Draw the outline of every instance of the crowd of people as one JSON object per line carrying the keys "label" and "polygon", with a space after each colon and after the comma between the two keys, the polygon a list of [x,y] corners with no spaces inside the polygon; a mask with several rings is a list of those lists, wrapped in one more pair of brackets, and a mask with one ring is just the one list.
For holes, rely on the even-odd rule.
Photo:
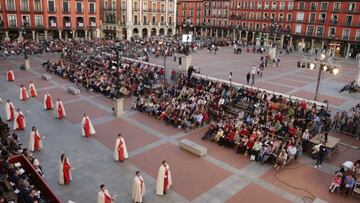
{"label": "crowd of people", "polygon": [[30,203],[37,202],[39,203],[46,202],[46,199],[44,199],[39,195],[41,191],[36,187],[36,181],[33,179],[32,174],[22,168],[21,165],[15,164],[10,162],[10,158],[15,155],[19,155],[23,154],[33,166],[39,175],[43,176],[43,172],[38,159],[34,158],[32,153],[28,148],[23,148],[19,138],[15,131],[11,130],[7,123],[0,118],[0,128],[1,144],[0,142],[2,165],[2,170],[0,174],[0,202],[19,202]]}
{"label": "crowd of people", "polygon": [[356,138],[356,139],[360,139],[360,103],[347,111],[338,112],[334,115],[333,120],[334,121],[332,127],[334,129],[350,135]]}

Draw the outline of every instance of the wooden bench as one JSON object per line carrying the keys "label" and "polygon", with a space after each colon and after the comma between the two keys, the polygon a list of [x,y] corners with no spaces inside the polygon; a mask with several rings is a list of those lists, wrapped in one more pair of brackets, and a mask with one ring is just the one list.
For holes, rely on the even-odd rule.
{"label": "wooden bench", "polygon": [[80,94],[80,90],[78,88],[74,87],[68,87],[67,89],[69,93],[71,93],[75,95],[76,95]]}
{"label": "wooden bench", "polygon": [[47,80],[48,81],[52,79],[52,77],[50,75],[46,74],[42,74],[42,79]]}
{"label": "wooden bench", "polygon": [[196,155],[200,157],[202,157],[206,155],[207,153],[207,148],[206,148],[191,141],[187,139],[184,139],[180,141],[179,147]]}

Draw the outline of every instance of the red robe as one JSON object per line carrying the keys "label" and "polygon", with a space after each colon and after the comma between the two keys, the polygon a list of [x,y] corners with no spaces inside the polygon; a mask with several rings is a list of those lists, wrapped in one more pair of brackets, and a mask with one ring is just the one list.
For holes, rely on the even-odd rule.
{"label": "red robe", "polygon": [[9,105],[10,107],[10,120],[8,121],[12,121],[14,118],[14,110],[13,105]]}
{"label": "red robe", "polygon": [[164,191],[166,191],[168,187],[168,171],[166,168],[165,172],[164,185]]}
{"label": "red robe", "polygon": [[22,101],[25,101],[27,98],[27,93],[25,87],[23,87],[22,89],[21,87]]}
{"label": "red robe", "polygon": [[52,105],[51,98],[48,94],[47,96],[46,99],[45,103],[46,101],[46,110],[51,110],[52,109]]}
{"label": "red robe", "polygon": [[24,130],[24,118],[23,114],[21,114],[19,113],[16,119],[17,125],[18,123],[18,128],[15,130]]}
{"label": "red robe", "polygon": [[85,121],[84,129],[86,138],[87,137],[90,137],[91,133],[90,135],[90,122],[88,118],[86,118]]}
{"label": "red robe", "polygon": [[9,81],[13,81],[14,80],[14,76],[12,71],[8,71],[7,74],[7,80]]}
{"label": "red robe", "polygon": [[34,138],[34,149],[35,151],[39,151],[40,149],[40,139],[41,139],[38,133],[36,131]]}
{"label": "red robe", "polygon": [[104,197],[105,203],[111,203],[112,200],[110,196],[105,193],[104,192]]}
{"label": "red robe", "polygon": [[70,182],[70,172],[71,168],[70,164],[66,161],[64,161],[63,166],[63,172],[64,180],[64,184],[69,184]]}
{"label": "red robe", "polygon": [[63,115],[63,109],[61,104],[59,104],[58,107],[58,119],[62,119]]}
{"label": "red robe", "polygon": [[34,89],[32,88],[31,87],[30,92],[31,97],[36,97],[36,93]]}
{"label": "red robe", "polygon": [[120,138],[120,142],[118,146],[118,153],[119,159],[120,161],[124,161],[124,157],[123,144],[122,140]]}

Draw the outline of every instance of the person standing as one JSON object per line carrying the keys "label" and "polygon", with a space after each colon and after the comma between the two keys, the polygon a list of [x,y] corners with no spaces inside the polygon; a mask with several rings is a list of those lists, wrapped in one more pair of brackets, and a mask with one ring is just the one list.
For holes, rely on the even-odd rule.
{"label": "person standing", "polygon": [[253,66],[251,71],[252,83],[253,85],[255,82],[255,76],[257,71],[255,66]]}
{"label": "person standing", "polygon": [[16,130],[24,130],[26,126],[26,123],[24,115],[20,109],[18,108],[16,113],[15,114],[14,125],[13,129]]}
{"label": "person standing", "polygon": [[90,137],[90,135],[92,135],[96,133],[95,129],[94,129],[90,119],[87,115],[88,114],[84,113],[82,121],[82,135],[86,137]]}
{"label": "person standing", "polygon": [[250,81],[250,80],[251,75],[249,71],[246,76],[247,85],[249,85]]}
{"label": "person standing", "polygon": [[128,158],[128,154],[125,141],[124,140],[121,133],[120,134],[119,132],[118,137],[116,140],[114,152],[114,157],[115,161],[119,161],[124,162],[124,160]]}
{"label": "person standing", "polygon": [[136,171],[136,176],[134,177],[132,191],[132,198],[135,203],[142,203],[143,201],[143,197],[145,194],[145,185],[144,180],[140,174],[140,172],[138,171]]}
{"label": "person standing", "polygon": [[317,157],[317,161],[315,167],[315,168],[320,167],[321,167],[321,165],[327,154],[327,148],[325,143],[323,142],[322,142],[319,147],[318,155]]}
{"label": "person standing", "polygon": [[37,91],[33,82],[31,80],[29,84],[29,90],[31,98],[32,97],[36,97],[37,95]]}
{"label": "person standing", "polygon": [[45,110],[49,110],[53,109],[54,106],[52,100],[51,95],[48,93],[47,92],[44,96],[44,108]]}
{"label": "person standing", "polygon": [[15,108],[12,102],[8,99],[7,98],[7,103],[5,105],[6,117],[7,121],[11,121],[14,120],[15,110]]}
{"label": "person standing", "polygon": [[116,199],[116,195],[113,196],[115,197],[111,197],[111,196],[108,190],[104,184],[100,185],[100,191],[98,193],[97,203],[111,203]]}
{"label": "person standing", "polygon": [[66,117],[66,112],[64,108],[63,102],[58,98],[55,105],[55,112],[58,119],[63,119],[61,118]]}
{"label": "person standing", "polygon": [[37,127],[32,127],[32,130],[30,135],[29,144],[29,151],[33,152],[34,151],[39,151],[43,148],[42,139],[38,132],[39,131],[35,128]]}
{"label": "person standing", "polygon": [[14,72],[9,68],[7,72],[7,80],[10,81],[14,81],[15,79]]}
{"label": "person standing", "polygon": [[68,159],[65,154],[62,154],[61,157],[59,165],[59,184],[62,185],[69,185],[69,184],[72,179],[71,169],[73,169]]}
{"label": "person standing", "polygon": [[20,100],[23,101],[24,101],[29,98],[29,95],[25,87],[23,86],[25,85],[21,85],[20,88]]}
{"label": "person standing", "polygon": [[172,181],[171,174],[169,166],[166,161],[167,160],[164,160],[158,171],[157,179],[156,184],[156,194],[159,195],[164,195],[170,187],[172,185]]}

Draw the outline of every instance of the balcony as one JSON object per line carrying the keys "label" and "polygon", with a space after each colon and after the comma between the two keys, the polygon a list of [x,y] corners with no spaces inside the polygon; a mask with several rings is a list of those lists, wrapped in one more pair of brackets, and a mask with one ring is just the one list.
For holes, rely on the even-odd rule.
{"label": "balcony", "polygon": [[345,22],[344,21],[343,26],[349,26],[349,27],[353,26],[352,23],[353,22]]}
{"label": "balcony", "polygon": [[315,6],[311,6],[311,11],[316,11],[317,9],[317,7]]}
{"label": "balcony", "polygon": [[76,10],[76,14],[83,14],[83,10],[82,9],[80,10]]}
{"label": "balcony", "polygon": [[34,12],[39,13],[40,13],[44,11],[40,8],[34,8]]}
{"label": "balcony", "polygon": [[9,26],[9,28],[17,28],[17,25],[15,23],[11,23],[7,26]]}
{"label": "balcony", "polygon": [[61,11],[65,14],[69,14],[70,12],[70,10],[68,9],[64,9]]}
{"label": "balcony", "polygon": [[90,27],[96,27],[96,22],[90,22]]}
{"label": "balcony", "polygon": [[335,38],[335,34],[334,33],[330,33],[329,36],[330,40],[332,38]]}
{"label": "balcony", "polygon": [[56,11],[56,9],[48,9],[48,12],[51,13],[55,13]]}
{"label": "balcony", "polygon": [[323,37],[323,32],[317,32],[316,35],[318,37]]}
{"label": "balcony", "polygon": [[38,23],[37,25],[36,23],[36,28],[40,29],[44,27],[42,23]]}
{"label": "balcony", "polygon": [[325,7],[321,7],[321,9],[319,10],[324,11],[328,11],[328,7],[327,6]]}
{"label": "balcony", "polygon": [[71,27],[71,23],[69,22],[65,22],[64,25],[65,28],[70,28]]}
{"label": "balcony", "polygon": [[340,12],[340,8],[334,8],[333,11],[335,13],[339,13]]}
{"label": "balcony", "polygon": [[321,24],[325,24],[326,20],[324,19],[319,19],[318,23]]}
{"label": "balcony", "polygon": [[29,28],[30,27],[30,23],[28,22],[24,22],[22,25],[23,28]]}
{"label": "balcony", "polygon": [[305,21],[301,20],[296,20],[297,23],[303,23]]}
{"label": "balcony", "polygon": [[312,20],[309,20],[308,24],[315,24],[315,20],[314,19],[310,19]]}
{"label": "balcony", "polygon": [[360,36],[357,36],[355,39],[355,41],[360,41]]}
{"label": "balcony", "polygon": [[349,40],[349,36],[343,36],[342,39],[345,40]]}
{"label": "balcony", "polygon": [[21,12],[26,12],[24,13],[30,12],[30,9],[28,8],[21,8]]}
{"label": "balcony", "polygon": [[313,32],[306,32],[306,36],[313,36]]}
{"label": "balcony", "polygon": [[79,22],[78,24],[77,22],[77,27],[79,28],[83,28],[84,26],[84,24]]}
{"label": "balcony", "polygon": [[338,21],[336,20],[331,20],[330,23],[330,25],[337,25],[338,23]]}

